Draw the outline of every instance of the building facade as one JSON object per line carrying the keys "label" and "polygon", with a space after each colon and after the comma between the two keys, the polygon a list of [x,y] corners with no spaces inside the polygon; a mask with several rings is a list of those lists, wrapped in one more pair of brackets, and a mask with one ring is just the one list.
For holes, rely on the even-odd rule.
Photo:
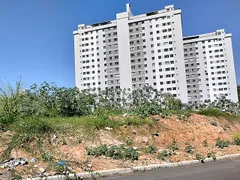
{"label": "building facade", "polygon": [[234,62],[232,46],[231,34],[226,34],[224,30],[218,30],[218,31],[211,33],[188,37],[184,37],[184,52],[186,73],[188,96],[188,100],[190,104],[200,104],[207,100],[215,101],[217,97],[224,96],[234,102],[238,102],[237,88]]}
{"label": "building facade", "polygon": [[183,45],[182,29],[181,10],[174,10],[174,6],[167,6],[162,10],[136,16],[132,16],[131,8],[128,3],[126,7],[126,12],[120,13],[116,15],[116,20],[99,23],[88,26],[83,25],[79,25],[77,31],[74,31],[75,57],[75,63],[76,85],[80,90],[91,88],[124,88],[133,90],[145,86],[151,86],[159,90],[170,93],[184,102],[187,102],[186,80],[185,71]]}
{"label": "building facade", "polygon": [[[209,34],[182,38],[182,15],[180,9],[175,10],[173,5],[167,6],[162,10],[157,11],[135,16],[132,14],[130,5],[126,4],[126,12],[120,13],[116,15],[116,20],[102,22],[90,25],[86,25],[82,24],[78,26],[78,30],[74,31],[75,65],[75,74],[76,86],[81,90],[92,88],[101,89],[109,88],[134,90],[146,86],[151,86],[160,91],[170,93],[175,97],[186,103],[198,104],[207,99],[213,100],[220,95],[226,96],[236,102],[236,81],[231,41],[231,34],[225,34],[222,30]],[[216,52],[221,57],[214,57],[212,60],[209,51],[215,51],[214,41],[221,39],[222,49]],[[216,69],[221,68],[221,76],[226,75],[226,79],[215,79],[220,77],[215,75],[220,71]],[[202,45],[198,41],[204,44],[204,50]],[[216,68],[211,69],[215,64]],[[219,61],[224,60],[224,62]]]}

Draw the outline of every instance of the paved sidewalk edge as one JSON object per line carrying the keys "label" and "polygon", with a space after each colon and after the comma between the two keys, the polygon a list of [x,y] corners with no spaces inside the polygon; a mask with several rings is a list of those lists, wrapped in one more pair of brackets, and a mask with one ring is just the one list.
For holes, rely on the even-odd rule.
{"label": "paved sidewalk edge", "polygon": [[[24,180],[62,180],[84,178],[99,177],[103,177],[117,175],[121,175],[135,172],[142,171],[148,171],[156,169],[167,168],[171,168],[175,167],[186,166],[201,163],[201,162],[197,160],[193,160],[191,161],[184,161],[176,163],[156,164],[146,166],[142,166],[130,168],[126,168],[109,170],[97,171],[90,173],[83,173],[71,174],[67,176],[63,175],[51,176],[43,178],[28,178]],[[232,155],[226,155],[221,157],[217,157],[217,160],[221,160],[235,158],[240,157],[240,154],[234,154]],[[211,162],[214,160],[211,158],[207,158],[203,161],[206,162]]]}

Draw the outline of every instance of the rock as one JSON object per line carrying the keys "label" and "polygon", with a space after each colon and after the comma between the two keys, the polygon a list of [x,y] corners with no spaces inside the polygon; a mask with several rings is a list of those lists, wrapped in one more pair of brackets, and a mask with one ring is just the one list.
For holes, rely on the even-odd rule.
{"label": "rock", "polygon": [[133,147],[134,150],[137,150],[137,147]]}
{"label": "rock", "polygon": [[169,150],[167,149],[161,149],[157,151],[160,152],[161,154],[161,152],[166,150],[167,151]]}
{"label": "rock", "polygon": [[32,158],[30,161],[31,163],[35,163],[36,162],[36,158]]}
{"label": "rock", "polygon": [[211,121],[210,124],[217,127],[218,125],[216,121]]}
{"label": "rock", "polygon": [[160,118],[154,117],[153,116],[152,121],[160,121]]}
{"label": "rock", "polygon": [[126,114],[123,114],[122,118],[123,116],[123,118],[127,117],[127,113],[124,113]]}
{"label": "rock", "polygon": [[137,134],[136,130],[134,130],[133,129],[132,134]]}
{"label": "rock", "polygon": [[58,137],[54,134],[52,139],[51,140],[53,141]]}
{"label": "rock", "polygon": [[220,157],[224,155],[221,151],[219,151],[216,153],[216,157]]}
{"label": "rock", "polygon": [[206,126],[207,123],[205,122],[200,122],[200,124]]}
{"label": "rock", "polygon": [[105,127],[105,130],[112,131],[113,129],[109,127]]}
{"label": "rock", "polygon": [[154,133],[153,136],[155,136],[159,137],[159,134],[158,133]]}
{"label": "rock", "polygon": [[46,172],[47,171],[43,168],[39,168],[39,172],[42,173]]}
{"label": "rock", "polygon": [[146,137],[143,137],[141,141],[141,143],[147,144],[149,141],[150,140]]}

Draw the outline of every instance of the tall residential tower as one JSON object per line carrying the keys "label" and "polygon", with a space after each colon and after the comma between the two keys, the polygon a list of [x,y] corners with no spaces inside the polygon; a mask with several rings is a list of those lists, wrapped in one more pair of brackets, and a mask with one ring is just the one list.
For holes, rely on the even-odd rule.
{"label": "tall residential tower", "polygon": [[213,101],[220,96],[225,96],[235,102],[238,101],[237,96],[236,81],[233,56],[231,40],[231,34],[227,34],[222,30],[213,33],[195,36],[185,37],[182,36],[182,15],[180,9],[175,10],[173,5],[167,6],[162,10],[152,12],[140,15],[133,16],[130,5],[126,4],[126,12],[120,13],[116,15],[116,20],[100,22],[92,25],[86,25],[82,24],[78,26],[78,30],[74,31],[75,65],[75,72],[76,86],[81,90],[92,88],[101,89],[109,88],[120,89],[128,89],[132,90],[146,86],[151,86],[160,91],[170,93],[177,98],[186,103],[199,104],[207,100]]}
{"label": "tall residential tower", "polygon": [[232,47],[231,34],[226,34],[224,30],[218,30],[218,31],[211,33],[188,37],[184,37],[184,49],[185,63],[187,83],[188,96],[188,100],[190,104],[200,104],[207,100],[214,101],[217,97],[224,96],[234,102],[238,102],[237,88],[234,63]]}
{"label": "tall residential tower", "polygon": [[182,29],[181,10],[174,10],[174,6],[167,6],[162,10],[136,16],[133,16],[130,5],[126,4],[126,12],[120,13],[116,15],[116,20],[103,22],[86,26],[87,25],[79,25],[77,31],[74,31],[75,53],[75,63],[76,85],[80,90],[91,88],[119,88],[136,89],[145,86],[151,86],[159,90],[170,93],[184,102],[188,101],[184,59]]}

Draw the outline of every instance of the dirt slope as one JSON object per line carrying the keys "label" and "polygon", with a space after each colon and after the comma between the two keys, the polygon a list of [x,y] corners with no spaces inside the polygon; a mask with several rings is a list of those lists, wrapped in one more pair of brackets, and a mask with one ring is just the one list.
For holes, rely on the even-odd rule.
{"label": "dirt slope", "polygon": [[[199,153],[205,156],[210,152],[215,152],[217,156],[222,156],[228,154],[233,154],[240,153],[240,146],[233,145],[227,148],[221,149],[215,146],[218,138],[231,141],[234,133],[240,132],[240,123],[232,123],[226,120],[203,116],[193,114],[188,120],[178,120],[176,116],[164,119],[154,115],[154,119],[157,120],[155,126],[149,126],[145,125],[140,127],[126,126],[120,128],[120,130],[100,130],[91,138],[84,139],[80,131],[74,134],[76,135],[57,134],[53,134],[44,140],[43,145],[45,152],[49,152],[54,163],[56,163],[63,159],[72,172],[82,172],[90,170],[101,170],[135,166],[159,163],[174,162],[196,159],[194,154]],[[31,162],[27,165],[23,166],[19,166],[15,169],[17,173],[24,177],[38,177],[42,167],[46,170],[45,175],[51,175],[57,172],[52,168],[53,164],[46,161],[44,163],[38,150],[36,142],[32,142],[29,146],[30,148],[23,147],[20,149],[16,149],[12,150],[11,155],[14,159],[20,157],[27,158],[29,162],[32,158],[38,159],[34,162]],[[102,144],[115,145],[126,144],[126,141],[132,142],[132,146],[136,147],[140,155],[139,160],[135,161],[114,160],[105,156],[98,157],[88,156],[85,147],[95,147]],[[157,158],[158,153],[152,154],[148,154],[143,150],[149,145],[156,146],[158,151],[165,149],[173,142],[177,143],[179,149],[176,153],[166,160],[161,160]],[[6,132],[1,134],[0,139],[0,156],[7,147],[6,144],[7,144],[12,133],[10,132]],[[195,147],[195,151],[193,155],[185,152],[186,143]],[[7,169],[0,169],[0,179],[4,177],[8,173]],[[153,117],[148,119],[152,121]]]}

